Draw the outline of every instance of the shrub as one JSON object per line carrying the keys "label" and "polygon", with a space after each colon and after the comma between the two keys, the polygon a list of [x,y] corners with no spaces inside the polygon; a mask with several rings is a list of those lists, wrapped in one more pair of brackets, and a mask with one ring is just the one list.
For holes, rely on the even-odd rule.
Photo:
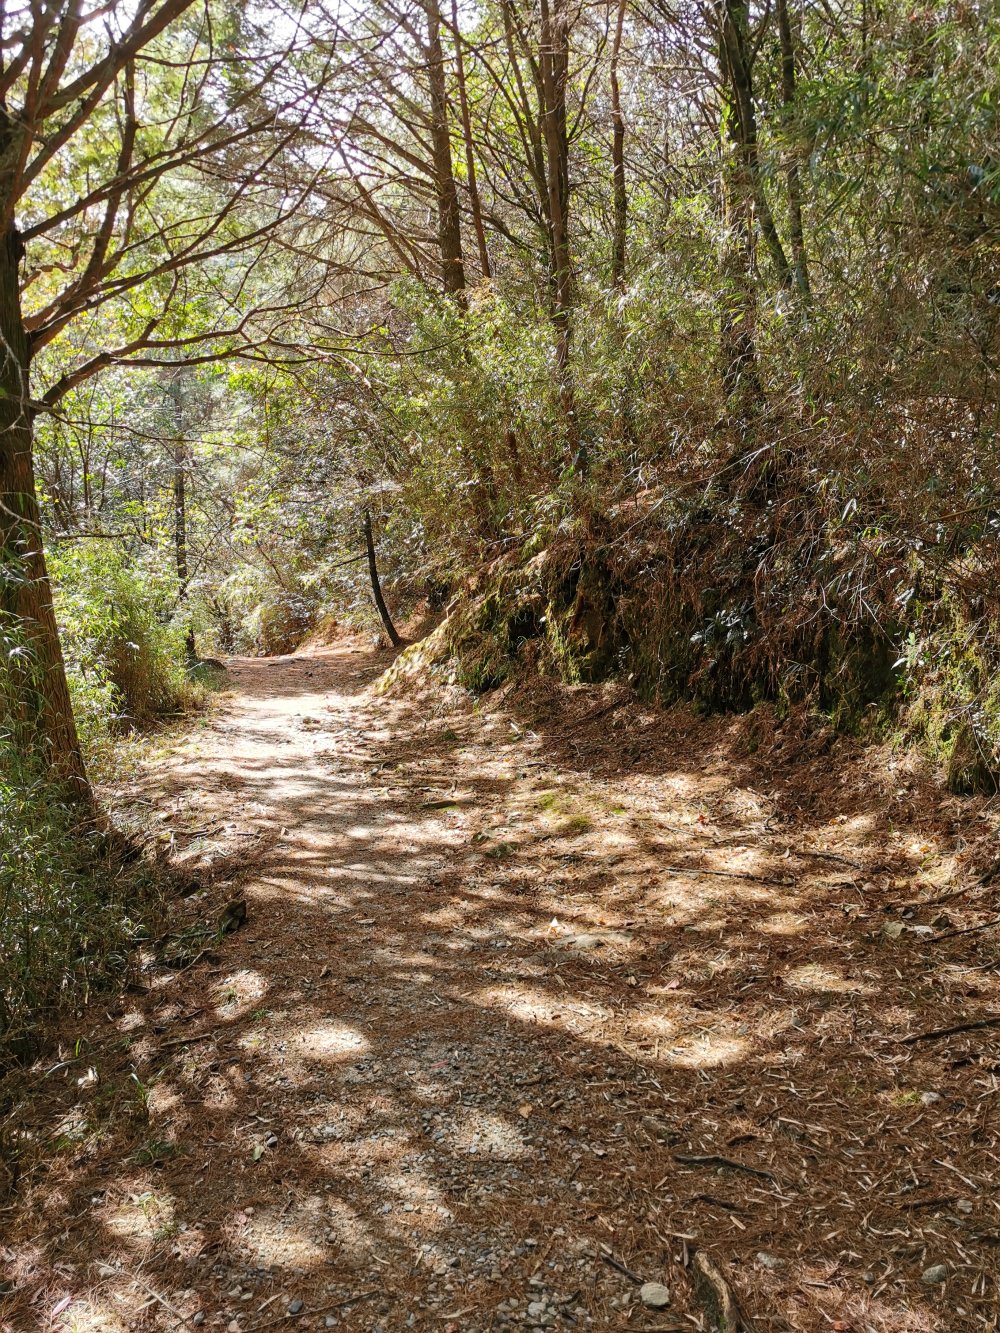
{"label": "shrub", "polygon": [[176,581],[152,565],[137,562],[111,542],[85,541],[64,544],[49,557],[56,588],[55,598],[74,707],[84,747],[92,753],[113,733],[135,727],[193,704],[200,695],[186,672],[184,639],[187,627],[175,622]]}
{"label": "shrub", "polygon": [[8,1057],[26,1058],[33,1052],[39,1024],[54,1011],[84,1001],[91,990],[121,975],[127,967],[128,951],[136,936],[137,883],[112,863],[101,834],[80,827],[80,811],[29,770],[6,739],[0,743],[0,1035],[0,1069]]}

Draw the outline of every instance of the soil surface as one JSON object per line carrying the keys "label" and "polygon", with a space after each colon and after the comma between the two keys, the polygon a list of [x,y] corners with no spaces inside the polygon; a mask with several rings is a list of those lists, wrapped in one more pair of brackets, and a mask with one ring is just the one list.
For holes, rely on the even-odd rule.
{"label": "soil surface", "polygon": [[130,799],[192,893],[178,902],[170,931],[121,1003],[96,999],[34,1074],[5,1124],[22,1136],[21,1188],[0,1216],[0,1325],[4,1330],[339,1329],[347,1331],[662,1330],[709,1328],[710,1306],[695,1280],[699,1253],[710,1258],[757,1331],[997,1329],[999,1009],[997,930],[981,929],[997,915],[995,818],[986,804],[949,798],[907,762],[855,747],[796,717],[698,720],[685,711],[652,712],[621,691],[545,686],[474,703],[447,684],[408,695],[373,688],[392,658],[346,643],[288,659],[231,661],[231,693],[149,764]]}

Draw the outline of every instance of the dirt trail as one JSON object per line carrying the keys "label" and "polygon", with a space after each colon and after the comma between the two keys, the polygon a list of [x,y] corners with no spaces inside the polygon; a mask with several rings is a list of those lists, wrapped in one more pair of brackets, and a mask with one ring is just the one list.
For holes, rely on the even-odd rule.
{"label": "dirt trail", "polygon": [[[232,663],[233,695],[144,781],[187,863],[230,864],[230,876],[190,908],[209,916],[230,896],[247,898],[248,923],[183,973],[151,968],[144,993],[87,1018],[88,1058],[55,1076],[47,1170],[35,1172],[7,1217],[5,1258],[15,1289],[0,1308],[3,1329],[332,1328],[346,1330],[675,1329],[700,1327],[687,1262],[697,1246],[709,1250],[763,1330],[996,1328],[996,1047],[990,1030],[902,1045],[903,1035],[1000,1013],[987,934],[928,944],[943,919],[905,902],[936,897],[960,870],[946,809],[910,802],[857,781],[856,759],[826,760],[839,777],[804,816],[726,740],[725,726],[624,715],[596,694],[573,696],[574,711],[545,733],[546,718],[379,697],[369,687],[390,659],[347,646],[288,659]],[[670,1287],[667,1310],[640,1304],[639,1280]],[[922,1280],[938,1264],[948,1281]]]}

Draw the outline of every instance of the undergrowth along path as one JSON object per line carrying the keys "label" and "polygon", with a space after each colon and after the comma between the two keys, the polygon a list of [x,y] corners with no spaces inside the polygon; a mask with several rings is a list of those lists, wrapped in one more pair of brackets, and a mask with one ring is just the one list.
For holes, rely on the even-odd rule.
{"label": "undergrowth along path", "polygon": [[[89,1330],[332,1328],[347,1330],[692,1329],[704,1317],[691,1282],[691,1255],[706,1251],[761,1329],[948,1330],[997,1327],[997,1034],[981,1024],[999,1013],[993,933],[945,934],[995,916],[992,888],[950,896],[972,873],[961,831],[978,808],[946,801],[911,773],[875,770],[860,751],[786,726],[748,745],[745,725],[644,711],[625,695],[540,688],[473,706],[454,690],[390,697],[372,687],[391,659],[348,644],[286,659],[231,662],[232,693],[192,735],[148,770],[136,798],[159,810],[178,865],[211,886],[185,902],[190,918],[214,922],[228,901],[247,902],[247,923],[173,971],[150,962],[138,990],[105,1014],[96,1003],[66,1045],[87,1055],[51,1077],[35,1139],[45,1146],[3,1219],[3,1328]],[[669,1307],[643,1305],[642,1282],[669,1287]]]}

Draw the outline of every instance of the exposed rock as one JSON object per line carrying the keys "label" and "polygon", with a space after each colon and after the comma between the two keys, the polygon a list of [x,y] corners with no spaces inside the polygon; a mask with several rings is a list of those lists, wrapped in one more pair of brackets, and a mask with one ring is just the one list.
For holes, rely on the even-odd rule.
{"label": "exposed rock", "polygon": [[655,1309],[662,1309],[670,1304],[670,1291],[665,1285],[655,1282],[647,1282],[641,1288],[639,1293],[642,1304],[648,1308]]}

